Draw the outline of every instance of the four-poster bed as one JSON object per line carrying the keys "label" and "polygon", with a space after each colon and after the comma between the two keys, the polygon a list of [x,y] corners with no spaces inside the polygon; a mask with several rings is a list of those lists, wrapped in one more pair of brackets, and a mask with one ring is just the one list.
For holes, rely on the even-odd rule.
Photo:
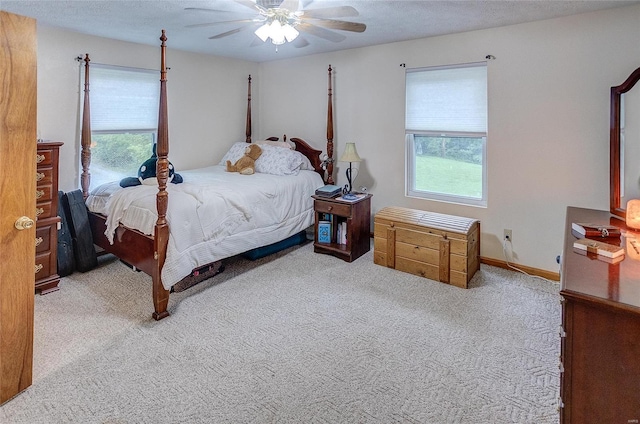
{"label": "four-poster bed", "polygon": [[[166,37],[163,29],[161,39],[160,94],[157,145],[157,186],[143,186],[124,188],[107,187],[105,201],[98,194],[100,187],[89,194],[90,178],[91,141],[89,87],[89,55],[85,57],[85,73],[84,110],[81,135],[82,191],[89,210],[89,220],[94,243],[105,251],[151,276],[153,283],[154,319],[159,320],[169,315],[167,308],[171,287],[177,282],[176,273],[182,272],[181,277],[187,277],[191,270],[252,249],[273,244],[296,234],[313,224],[313,203],[311,197],[315,189],[326,182],[332,185],[333,123],[331,78],[333,70],[329,66],[329,101],[327,123],[327,161],[320,160],[321,151],[313,148],[301,138],[292,138],[288,141],[296,146],[294,150],[262,145],[266,153],[274,153],[270,157],[299,155],[301,166],[289,175],[268,173],[240,176],[236,173],[220,172],[217,166],[182,172],[185,182],[180,189],[167,187],[169,172],[169,148],[166,83]],[[209,231],[218,235],[206,243],[194,242],[194,246],[186,245],[180,233],[189,233],[183,228],[192,218],[179,215],[175,208],[185,209],[186,200],[199,196],[197,203],[209,221],[200,224],[203,228],[211,225],[210,211],[222,212],[221,224]],[[233,198],[221,200],[226,204],[241,203],[236,194],[255,189],[265,200],[257,206],[253,204],[234,209],[216,204],[208,209],[202,206],[209,196],[215,201],[223,195],[214,190],[222,190],[232,178],[240,188],[226,188],[225,195]],[[153,223],[147,226],[130,224],[126,216],[128,206],[139,200],[146,208],[144,213],[149,224],[149,216],[153,216]],[[245,143],[251,143],[251,77],[249,77]],[[181,224],[174,233],[170,232],[170,222],[172,218]],[[121,209],[109,209],[112,205],[125,204]],[[263,217],[263,210],[267,216],[273,215],[272,222]],[[173,196],[177,199],[171,204],[169,199]],[[237,217],[230,222],[229,216]],[[184,265],[191,267],[185,272]],[[278,140],[274,137],[267,140]]]}

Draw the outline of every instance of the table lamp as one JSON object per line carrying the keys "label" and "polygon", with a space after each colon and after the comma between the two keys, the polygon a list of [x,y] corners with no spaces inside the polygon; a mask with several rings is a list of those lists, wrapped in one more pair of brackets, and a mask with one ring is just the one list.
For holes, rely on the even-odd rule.
{"label": "table lamp", "polygon": [[635,230],[640,230],[640,199],[633,199],[628,201],[626,208],[626,225],[631,228]]}
{"label": "table lamp", "polygon": [[356,149],[355,143],[346,143],[344,152],[338,161],[345,162],[349,162],[349,167],[346,171],[346,175],[348,183],[344,186],[343,193],[344,193],[343,197],[348,200],[352,200],[357,197],[351,193],[352,189],[352,163],[356,162],[360,162],[362,160],[359,156]]}

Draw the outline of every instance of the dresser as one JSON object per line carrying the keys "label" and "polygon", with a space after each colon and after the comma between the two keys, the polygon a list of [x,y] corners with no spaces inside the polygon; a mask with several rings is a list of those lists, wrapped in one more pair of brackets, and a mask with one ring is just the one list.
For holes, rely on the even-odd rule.
{"label": "dresser", "polygon": [[[607,211],[568,207],[566,217],[561,274],[562,323],[560,329],[561,350],[560,363],[560,422],[564,424],[573,423],[585,424],[594,423],[640,423],[640,248],[637,252],[634,247],[640,247],[640,232],[627,231],[623,220],[614,217]],[[578,239],[571,232],[572,222],[615,225],[623,229],[623,236],[608,243],[623,245],[626,250],[625,259],[618,263],[611,263],[574,251],[573,242]]]}
{"label": "dresser", "polygon": [[58,290],[60,278],[57,272],[57,233],[60,227],[61,218],[57,215],[58,211],[58,175],[59,149],[63,142],[37,142],[36,167],[36,229],[35,286],[36,291],[45,294]]}

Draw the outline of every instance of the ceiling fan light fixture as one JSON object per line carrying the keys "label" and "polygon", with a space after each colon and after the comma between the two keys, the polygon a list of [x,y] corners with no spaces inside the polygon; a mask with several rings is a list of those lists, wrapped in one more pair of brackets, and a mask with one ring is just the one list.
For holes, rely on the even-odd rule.
{"label": "ceiling fan light fixture", "polygon": [[254,33],[265,43],[269,37],[274,45],[280,45],[286,42],[291,42],[298,37],[299,33],[292,25],[285,21],[284,26],[279,19],[270,19],[270,20],[258,28]]}
{"label": "ceiling fan light fixture", "polygon": [[274,20],[271,24],[269,30],[270,28],[270,35],[271,40],[274,45],[279,45],[284,44],[286,40],[285,37],[283,27],[278,20]]}
{"label": "ceiling fan light fixture", "polygon": [[265,24],[261,26],[254,32],[256,36],[257,36],[264,42],[266,42],[270,35],[270,25],[269,23],[265,23]]}
{"label": "ceiling fan light fixture", "polygon": [[285,37],[288,42],[292,42],[294,40],[298,37],[299,33],[294,27],[288,24],[286,24],[283,28],[284,35]]}

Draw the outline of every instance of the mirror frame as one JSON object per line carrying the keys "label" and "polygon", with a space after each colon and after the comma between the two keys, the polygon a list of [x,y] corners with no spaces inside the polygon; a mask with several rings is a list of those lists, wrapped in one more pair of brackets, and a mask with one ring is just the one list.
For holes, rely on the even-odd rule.
{"label": "mirror frame", "polygon": [[631,90],[640,79],[640,66],[620,85],[611,87],[610,104],[611,104],[610,115],[610,212],[615,215],[626,219],[626,209],[620,203],[620,176],[621,172],[620,147],[620,112],[621,95]]}

